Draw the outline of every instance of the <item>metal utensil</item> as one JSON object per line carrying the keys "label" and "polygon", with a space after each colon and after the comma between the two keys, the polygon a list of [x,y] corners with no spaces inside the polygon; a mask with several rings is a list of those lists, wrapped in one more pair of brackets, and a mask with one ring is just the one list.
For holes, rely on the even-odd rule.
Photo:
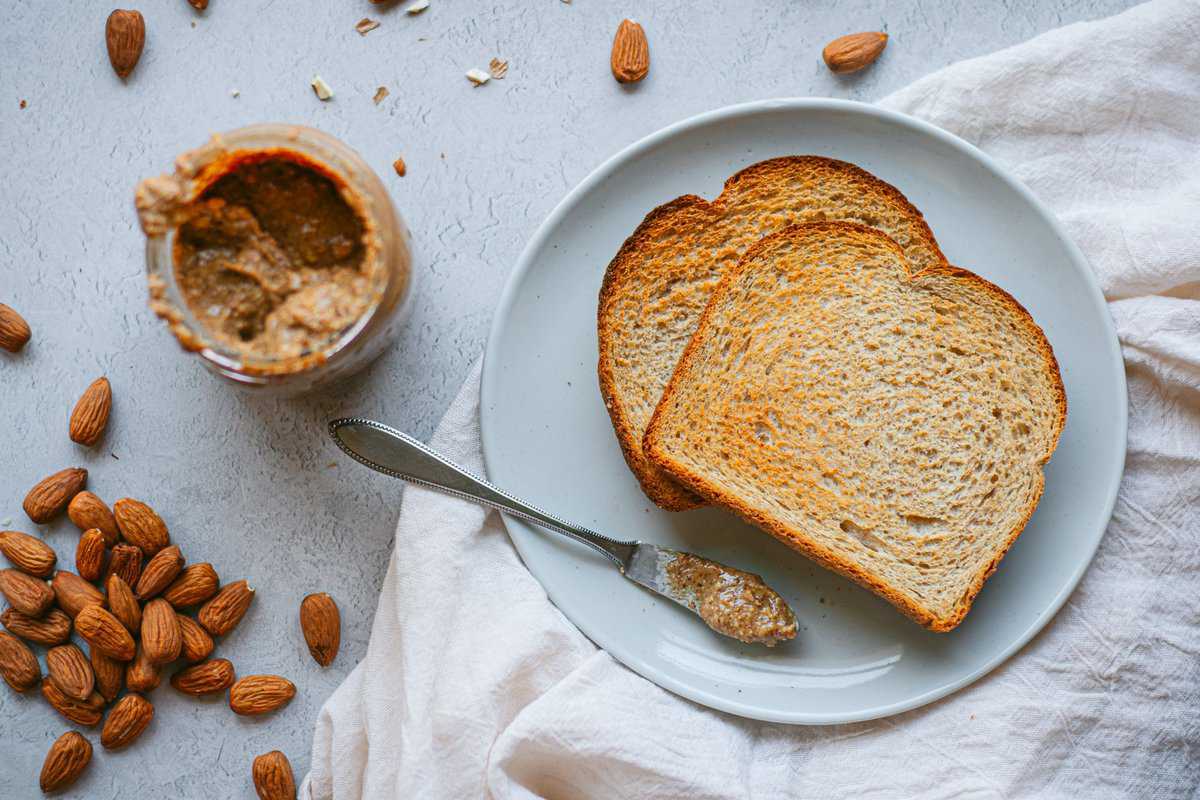
{"label": "metal utensil", "polygon": [[[697,613],[717,632],[742,638],[715,624],[710,614],[702,612],[700,596],[695,585],[672,578],[671,565],[682,557],[689,560],[683,563],[715,568],[725,580],[727,610],[744,612],[750,602],[768,601],[771,605],[766,611],[785,614],[785,625],[773,626],[770,635],[751,640],[769,644],[795,636],[795,620],[783,600],[757,577],[687,553],[636,541],[615,540],[552,515],[503,491],[455,464],[412,437],[376,421],[359,418],[345,418],[329,422],[329,432],[339,448],[355,460],[383,474],[509,513],[580,542],[611,560],[626,578]],[[744,577],[753,578],[762,589],[746,594]]]}

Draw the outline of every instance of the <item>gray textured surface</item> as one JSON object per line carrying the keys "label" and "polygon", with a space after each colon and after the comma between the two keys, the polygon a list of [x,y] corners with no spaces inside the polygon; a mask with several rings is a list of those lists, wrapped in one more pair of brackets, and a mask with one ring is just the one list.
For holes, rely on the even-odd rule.
{"label": "gray textured surface", "polygon": [[[248,765],[255,754],[278,748],[288,753],[300,779],[308,765],[312,725],[322,703],[365,652],[377,592],[386,567],[400,486],[348,463],[323,436],[323,421],[338,414],[367,414],[426,438],[485,340],[494,304],[525,239],[566,191],[613,151],[669,123],[721,105],[772,96],[819,95],[873,100],[943,65],[1013,44],[1059,24],[1107,15],[1131,4],[1122,0],[1032,3],[944,2],[656,2],[501,0],[487,5],[439,0],[417,18],[363,1],[213,2],[199,15],[182,0],[158,0],[142,6],[148,29],[146,52],[128,82],[114,77],[103,50],[104,5],[68,3],[9,4],[0,14],[0,187],[0,299],[23,312],[35,338],[18,358],[0,353],[0,430],[7,463],[0,475],[0,524],[41,534],[71,564],[77,533],[68,522],[36,527],[21,513],[20,500],[36,479],[67,464],[89,467],[92,488],[108,501],[130,494],[157,507],[190,561],[211,560],[225,579],[247,577],[260,593],[247,618],[218,648],[243,673],[276,672],[294,679],[300,692],[288,709],[262,720],[238,719],[220,700],[193,702],[164,687],[153,693],[157,717],[141,741],[124,753],[97,752],[91,769],[67,797],[252,797]],[[132,210],[132,188],[140,177],[166,170],[176,152],[202,142],[209,132],[261,121],[292,121],[314,125],[346,141],[380,172],[413,231],[419,280],[414,314],[395,346],[360,377],[335,390],[296,401],[237,395],[184,355],[146,308],[141,237]],[[22,697],[0,689],[0,798],[34,797],[44,751],[67,726],[38,696]],[[310,660],[298,631],[295,612],[304,593],[326,590],[342,605],[343,649],[334,665],[322,671]],[[95,450],[79,449],[66,438],[67,414],[78,393],[99,373],[114,384],[115,408],[109,434]],[[860,77],[834,78],[818,60],[822,44],[841,33],[885,28],[893,39],[879,63]],[[606,67],[612,32],[624,15],[635,15],[647,29],[653,62],[649,78],[633,90],[617,86]],[[510,60],[508,79],[473,89],[462,74],[496,56]],[[321,104],[307,84],[317,72],[334,87],[336,98]],[[352,28],[362,15],[379,19],[383,26],[363,38]],[[396,178],[389,165],[401,153],[410,167],[407,178]],[[392,92],[378,107],[370,99],[379,84]]]}

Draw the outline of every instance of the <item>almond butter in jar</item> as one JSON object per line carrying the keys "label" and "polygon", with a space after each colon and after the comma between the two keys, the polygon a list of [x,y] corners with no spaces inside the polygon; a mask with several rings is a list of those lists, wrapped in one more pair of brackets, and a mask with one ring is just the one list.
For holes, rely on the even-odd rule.
{"label": "almond butter in jar", "polygon": [[319,131],[299,125],[256,125],[214,136],[206,145],[177,157],[175,172],[140,182],[135,197],[139,220],[148,242],[146,252],[151,308],[167,325],[185,350],[196,353],[210,370],[238,385],[293,395],[348,377],[374,359],[394,337],[408,307],[412,280],[410,236],[378,176],[349,147]]}

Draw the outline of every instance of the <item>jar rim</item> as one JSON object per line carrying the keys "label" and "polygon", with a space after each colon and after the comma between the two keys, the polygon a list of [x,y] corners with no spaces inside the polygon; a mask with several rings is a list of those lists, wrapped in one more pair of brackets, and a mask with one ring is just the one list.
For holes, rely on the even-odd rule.
{"label": "jar rim", "polygon": [[[138,210],[146,236],[146,259],[152,310],[165,320],[178,341],[228,378],[247,384],[267,384],[307,372],[338,359],[370,326],[382,306],[390,276],[386,262],[390,244],[386,239],[396,236],[403,227],[377,174],[349,146],[313,127],[265,122],[213,135],[207,143],[176,158],[174,174],[144,181],[138,190]],[[330,178],[363,225],[364,264],[370,283],[370,293],[362,312],[350,326],[315,350],[294,356],[270,357],[239,352],[220,343],[190,309],[177,287],[172,240],[178,229],[178,220],[148,225],[143,210],[143,186],[154,181],[174,181],[170,205],[177,209],[196,201],[214,182],[236,170],[251,154],[272,153],[296,160]],[[161,196],[161,184],[155,190]]]}

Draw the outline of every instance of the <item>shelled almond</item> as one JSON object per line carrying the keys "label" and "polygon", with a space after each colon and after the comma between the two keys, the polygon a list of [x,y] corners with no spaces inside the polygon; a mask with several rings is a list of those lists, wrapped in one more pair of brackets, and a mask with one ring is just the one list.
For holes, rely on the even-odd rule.
{"label": "shelled almond", "polygon": [[252,777],[256,792],[261,800],[293,800],[296,796],[296,789],[293,771],[290,762],[281,751],[272,751],[255,758],[252,765]]}
{"label": "shelled almond", "polygon": [[112,613],[133,636],[140,633],[143,614],[142,609],[128,585],[119,575],[110,575],[106,583],[108,608]]}
{"label": "shelled almond", "polygon": [[63,694],[80,701],[85,701],[91,696],[95,687],[95,675],[88,659],[78,647],[70,642],[50,649],[46,657],[48,677]]}
{"label": "shelled almond", "polygon": [[39,524],[49,522],[66,509],[69,503],[86,485],[88,472],[84,468],[67,468],[48,476],[37,483],[28,493],[23,502],[23,508],[32,521]]}
{"label": "shelled almond", "polygon": [[167,527],[159,515],[147,504],[131,498],[123,498],[116,501],[113,506],[113,513],[122,538],[129,543],[139,548],[146,557],[150,557],[169,545],[169,535]]}
{"label": "shelled almond", "polygon": [[32,650],[19,638],[7,632],[0,632],[0,675],[11,688],[18,692],[24,692],[38,684],[42,676],[40,664]]}
{"label": "shelled almond", "polygon": [[227,634],[235,628],[245,614],[253,599],[254,591],[244,579],[225,586],[201,608],[198,614],[198,621],[209,633],[215,636]]}
{"label": "shelled almond", "polygon": [[99,605],[88,605],[81,610],[75,619],[75,627],[80,636],[90,645],[98,649],[106,655],[119,661],[129,661],[135,656],[135,643],[129,632],[116,617]]}
{"label": "shelled almond", "polygon": [[0,531],[0,550],[15,567],[30,575],[37,577],[49,577],[58,559],[53,549],[40,539],[18,531]]}
{"label": "shelled almond", "polygon": [[114,515],[107,505],[95,494],[87,490],[78,492],[70,501],[67,510],[68,517],[82,532],[93,528],[100,530],[104,537],[106,547],[112,547],[119,541],[119,532]]}
{"label": "shelled almond", "polygon": [[15,569],[2,569],[0,573],[0,591],[13,609],[32,617],[40,617],[49,609],[55,598],[54,593],[44,581]]}
{"label": "shelled almond", "polygon": [[90,581],[97,581],[101,578],[104,568],[107,552],[104,535],[98,528],[92,528],[82,534],[77,545],[75,557],[76,570],[80,577]]}
{"label": "shelled almond", "polygon": [[132,744],[145,730],[154,717],[154,706],[140,694],[132,693],[124,696],[110,710],[101,733],[101,745],[109,750],[120,750]]}
{"label": "shelled almond", "polygon": [[177,609],[198,605],[210,599],[219,590],[219,577],[211,564],[203,562],[187,566],[163,594],[163,598]]}
{"label": "shelled almond", "polygon": [[56,740],[45,758],[39,781],[40,789],[46,793],[61,791],[73,785],[89,764],[92,756],[92,746],[84,736],[74,731],[68,731]]}
{"label": "shelled almond", "polygon": [[59,607],[74,619],[87,605],[96,605],[103,606],[105,601],[104,594],[93,585],[75,573],[59,569],[55,574],[51,584],[53,593]]}
{"label": "shelled almond", "polygon": [[153,598],[164,590],[172,583],[182,570],[184,561],[179,547],[172,545],[161,550],[144,566],[136,588],[136,593],[139,599],[144,602]]}
{"label": "shelled almond", "polygon": [[107,425],[112,403],[112,394],[110,384],[106,377],[100,377],[88,386],[73,408],[69,421],[69,437],[72,441],[87,446],[92,446],[101,438]]}
{"label": "shelled almond", "polygon": [[62,611],[56,608],[49,611],[42,617],[35,617],[26,615],[10,607],[0,614],[0,622],[8,631],[24,640],[47,646],[53,646],[69,640],[72,628],[72,620]]}
{"label": "shelled almond", "polygon": [[143,553],[141,549],[131,544],[122,543],[114,546],[111,551],[109,559],[109,565],[105,573],[105,583],[110,575],[119,575],[130,587],[137,586],[142,571]]}

